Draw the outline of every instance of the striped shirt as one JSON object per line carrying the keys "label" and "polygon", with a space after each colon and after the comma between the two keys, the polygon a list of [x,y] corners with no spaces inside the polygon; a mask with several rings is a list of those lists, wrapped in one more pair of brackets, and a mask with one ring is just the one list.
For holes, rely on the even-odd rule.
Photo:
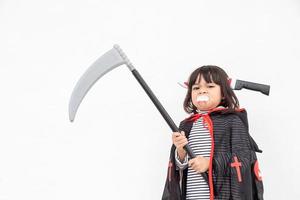
{"label": "striped shirt", "polygon": [[[194,123],[190,133],[188,141],[189,145],[195,154],[198,155],[209,158],[211,149],[211,137],[209,131],[203,124],[203,118],[201,117]],[[188,200],[210,200],[210,192],[209,187],[202,175],[196,172],[190,167],[188,167],[187,179],[186,198]],[[179,169],[183,169],[188,166],[187,155],[183,163],[180,162],[176,151],[176,164]]]}

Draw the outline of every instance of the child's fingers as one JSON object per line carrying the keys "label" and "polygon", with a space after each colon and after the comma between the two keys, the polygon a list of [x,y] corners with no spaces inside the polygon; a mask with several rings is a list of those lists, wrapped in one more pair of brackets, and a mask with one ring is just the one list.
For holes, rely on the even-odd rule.
{"label": "child's fingers", "polygon": [[193,165],[194,164],[196,159],[194,158],[193,158],[189,160],[189,165]]}
{"label": "child's fingers", "polygon": [[181,135],[177,132],[174,132],[172,135],[172,137],[173,141],[177,140],[177,138]]}
{"label": "child's fingers", "polygon": [[177,137],[181,135],[179,132],[173,132],[173,136]]}
{"label": "child's fingers", "polygon": [[177,132],[173,132],[172,138],[174,145],[178,148],[183,148],[188,142],[183,131],[179,132],[181,133]]}
{"label": "child's fingers", "polygon": [[182,135],[185,136],[185,135],[184,131],[180,131],[182,132],[173,132],[173,135],[178,136]]}
{"label": "child's fingers", "polygon": [[187,139],[183,138],[179,141],[178,140],[179,145],[186,145],[188,143]]}
{"label": "child's fingers", "polygon": [[190,159],[188,162],[189,167],[192,167],[194,165],[195,159],[193,158],[194,159]]}
{"label": "child's fingers", "polygon": [[176,137],[178,138],[174,138],[174,143],[175,141],[178,145],[182,145],[186,143],[187,143],[187,139],[183,137]]}
{"label": "child's fingers", "polygon": [[174,132],[172,136],[172,137],[174,140],[178,140],[178,141],[182,139],[185,139],[186,138],[184,134],[182,136],[182,133],[176,132]]}
{"label": "child's fingers", "polygon": [[178,148],[183,148],[188,142],[185,141],[179,144],[178,145],[177,149]]}

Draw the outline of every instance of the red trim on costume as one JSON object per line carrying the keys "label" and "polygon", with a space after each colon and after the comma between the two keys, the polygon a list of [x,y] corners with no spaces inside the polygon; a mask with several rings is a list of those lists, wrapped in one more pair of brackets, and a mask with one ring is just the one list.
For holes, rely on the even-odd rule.
{"label": "red trim on costume", "polygon": [[245,109],[244,108],[240,108],[238,109],[234,109],[239,112],[245,111]]}
{"label": "red trim on costume", "polygon": [[198,120],[198,119],[202,117],[203,119],[203,126],[209,130],[210,133],[212,130],[211,131],[212,127],[212,122],[208,113],[204,114],[203,114],[198,113],[194,115],[189,118],[188,121],[192,121],[194,122]]}
{"label": "red trim on costume", "polygon": [[260,181],[262,181],[262,178],[258,163],[257,159],[254,165],[254,169],[253,169],[257,180]]}
{"label": "red trim on costume", "polygon": [[221,107],[223,108],[215,108],[209,111],[207,111],[209,112],[204,114],[198,113],[190,115],[188,118],[186,118],[187,121],[191,121],[195,122],[196,121],[201,117],[207,115],[208,115],[212,112],[223,110],[227,109],[225,108]]}
{"label": "red trim on costume", "polygon": [[217,107],[213,109],[212,109],[208,112],[209,114],[213,112],[225,110],[228,108],[221,107]]}
{"label": "red trim on costume", "polygon": [[169,161],[168,170],[168,175],[169,183],[171,180],[171,176],[172,178],[171,174],[172,176],[172,168],[173,164],[171,160]]}
{"label": "red trim on costume", "polygon": [[231,167],[235,167],[236,171],[237,171],[238,181],[238,182],[242,182],[242,178],[240,168],[242,165],[241,161],[240,163],[239,161],[237,157],[238,156],[234,156],[234,161],[235,162],[231,163]]}
{"label": "red trim on costume", "polygon": [[212,121],[209,115],[206,116],[208,116],[207,118],[208,126],[211,137],[211,148],[210,157],[209,170],[208,172],[209,176],[209,180],[210,196],[210,200],[214,200],[214,196],[213,179],[212,173],[213,169],[212,167],[214,152],[214,136],[213,131],[214,133]]}

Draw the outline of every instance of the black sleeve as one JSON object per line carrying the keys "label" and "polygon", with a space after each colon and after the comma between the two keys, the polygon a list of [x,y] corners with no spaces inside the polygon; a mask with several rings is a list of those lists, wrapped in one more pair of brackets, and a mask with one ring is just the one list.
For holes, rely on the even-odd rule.
{"label": "black sleeve", "polygon": [[263,200],[263,185],[260,177],[257,173],[257,159],[256,152],[258,148],[252,137],[250,135],[248,131],[248,122],[243,121],[238,115],[233,115],[231,122],[231,150],[230,154],[231,156],[229,165],[230,179],[230,187],[232,198],[234,200]]}

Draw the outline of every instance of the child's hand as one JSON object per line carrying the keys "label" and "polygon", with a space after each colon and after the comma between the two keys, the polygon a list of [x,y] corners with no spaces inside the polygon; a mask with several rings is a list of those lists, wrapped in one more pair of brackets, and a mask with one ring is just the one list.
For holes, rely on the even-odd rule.
{"label": "child's hand", "polygon": [[183,148],[187,143],[188,145],[188,141],[185,135],[184,131],[181,131],[181,133],[177,132],[174,132],[172,136],[172,140],[174,145],[175,145],[178,150],[183,150]]}
{"label": "child's hand", "polygon": [[190,160],[189,161],[189,166],[198,173],[206,172],[208,170],[209,166],[209,162],[210,162],[209,158],[207,158],[202,156],[198,156]]}

